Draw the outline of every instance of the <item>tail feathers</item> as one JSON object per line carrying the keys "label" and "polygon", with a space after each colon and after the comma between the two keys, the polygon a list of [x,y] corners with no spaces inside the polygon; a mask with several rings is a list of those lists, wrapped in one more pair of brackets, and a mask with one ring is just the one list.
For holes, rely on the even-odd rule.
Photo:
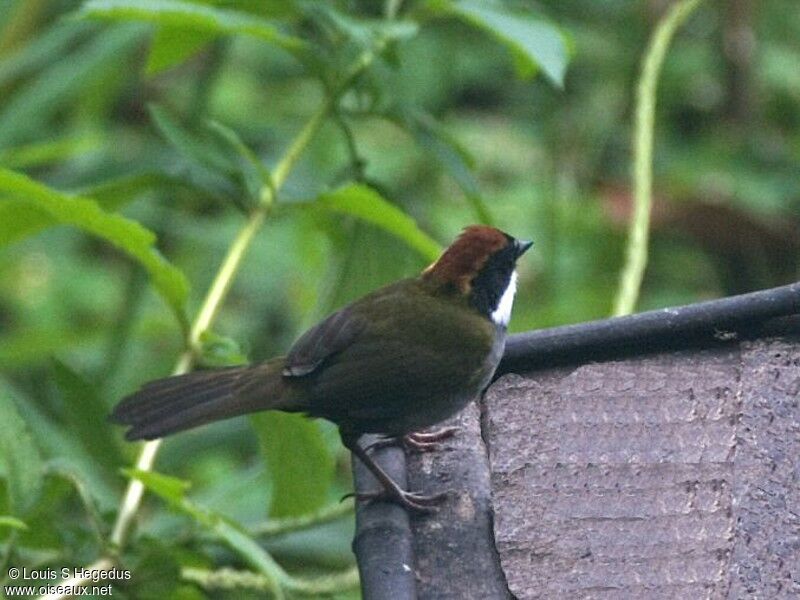
{"label": "tail feathers", "polygon": [[[157,380],[146,384],[138,391],[122,400],[115,408],[110,417],[114,423],[131,426],[126,433],[127,440],[154,439],[215,421],[225,419],[255,411],[281,407],[282,386],[280,379],[281,364],[265,364],[249,367],[235,367],[196,372]],[[249,393],[241,393],[246,386]]]}

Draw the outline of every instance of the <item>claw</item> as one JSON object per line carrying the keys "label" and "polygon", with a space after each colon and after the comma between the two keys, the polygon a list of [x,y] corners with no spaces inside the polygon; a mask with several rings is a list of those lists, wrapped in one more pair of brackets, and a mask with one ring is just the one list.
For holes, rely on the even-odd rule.
{"label": "claw", "polygon": [[369,503],[379,501],[384,501],[393,502],[409,510],[421,513],[431,513],[438,510],[438,504],[449,494],[446,492],[430,495],[425,495],[415,492],[410,492],[401,490],[397,493],[389,490],[381,490],[381,491],[350,494],[360,501]]}
{"label": "claw", "polygon": [[424,432],[414,432],[407,435],[419,442],[433,442],[442,441],[451,437],[460,431],[460,427],[454,426],[450,426],[444,427],[435,430]]}
{"label": "claw", "polygon": [[413,450],[419,452],[436,451],[440,446],[439,442],[454,436],[461,429],[458,427],[450,426],[427,432],[412,432],[402,436],[386,436],[374,442],[365,448],[367,451],[371,451],[400,444],[407,450]]}

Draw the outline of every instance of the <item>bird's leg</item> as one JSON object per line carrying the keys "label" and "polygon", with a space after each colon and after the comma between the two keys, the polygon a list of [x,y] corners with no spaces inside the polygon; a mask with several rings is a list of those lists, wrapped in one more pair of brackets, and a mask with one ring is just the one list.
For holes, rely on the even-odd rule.
{"label": "bird's leg", "polygon": [[391,478],[357,442],[357,437],[342,435],[342,440],[345,446],[364,464],[383,487],[383,491],[370,493],[355,493],[356,499],[370,501],[384,499],[395,502],[409,510],[420,512],[431,512],[436,509],[435,505],[445,497],[447,493],[442,493],[428,496],[418,493],[405,491]]}
{"label": "bird's leg", "polygon": [[366,449],[369,451],[399,444],[408,450],[414,450],[420,452],[432,451],[439,448],[439,442],[451,437],[461,429],[458,427],[450,426],[427,432],[413,432],[400,436],[387,436],[370,444]]}

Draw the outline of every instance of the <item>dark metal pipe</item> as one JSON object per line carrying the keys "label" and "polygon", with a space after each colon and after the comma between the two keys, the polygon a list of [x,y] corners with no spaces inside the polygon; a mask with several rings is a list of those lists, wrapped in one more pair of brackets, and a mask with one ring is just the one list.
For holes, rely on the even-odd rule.
{"label": "dark metal pipe", "polygon": [[587,359],[598,359],[633,351],[641,353],[677,346],[685,346],[695,343],[726,343],[771,319],[800,313],[800,282],[788,285],[751,293],[678,307],[661,309],[625,316],[510,335],[498,373],[541,367]]}
{"label": "dark metal pipe", "polygon": [[[358,562],[363,600],[417,600],[413,553],[413,541],[409,516],[402,507],[388,502],[358,503],[356,510],[356,532],[353,542],[353,549]],[[371,452],[376,461],[402,488],[407,488],[407,474],[404,450],[400,447],[386,447]],[[380,485],[362,463],[354,455],[352,462],[356,490],[361,493],[382,489]],[[367,445],[376,440],[376,436],[364,435],[359,444]]]}

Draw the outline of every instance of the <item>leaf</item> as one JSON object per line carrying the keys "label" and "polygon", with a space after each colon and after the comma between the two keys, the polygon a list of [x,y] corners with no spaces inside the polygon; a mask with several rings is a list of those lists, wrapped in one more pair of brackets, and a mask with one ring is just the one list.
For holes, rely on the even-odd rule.
{"label": "leaf", "polygon": [[[114,211],[118,210],[141,194],[151,191],[172,192],[176,190],[188,188],[187,183],[181,179],[159,171],[145,171],[118,176],[99,183],[75,190],[76,195],[92,197],[102,208],[108,211]],[[195,187],[192,191],[198,191]]]}
{"label": "leaf", "polygon": [[35,444],[27,425],[19,413],[8,389],[0,389],[0,463],[4,468],[4,476],[7,482],[6,490],[10,512],[16,516],[24,516],[36,503],[42,491],[43,475],[43,463],[38,448]]}
{"label": "leaf", "polygon": [[3,149],[0,153],[0,164],[8,168],[18,169],[35,167],[68,159],[87,152],[97,149],[100,144],[99,136],[80,136],[39,142],[22,146]]}
{"label": "leaf", "polygon": [[252,36],[290,51],[301,51],[306,45],[302,39],[282,33],[275,24],[268,20],[231,9],[218,8],[179,0],[88,0],[77,13],[83,17],[130,21],[135,20],[148,22],[164,26],[173,26],[217,35],[238,34]]}
{"label": "leaf", "polygon": [[167,25],[158,28],[151,44],[145,69],[147,75],[155,75],[181,63],[196,53],[214,37],[207,32],[184,27]]}
{"label": "leaf", "polygon": [[198,358],[198,363],[205,367],[214,367],[235,366],[244,364],[248,362],[247,357],[237,342],[231,338],[219,335],[208,329],[200,335],[200,350]]}
{"label": "leaf", "polygon": [[76,490],[82,502],[99,543],[104,544],[106,529],[98,505],[102,501],[102,497],[96,496],[92,487],[86,480],[80,470],[73,463],[57,458],[47,462],[45,468],[46,474],[57,476],[69,482]]}
{"label": "leaf", "polygon": [[562,34],[556,27],[528,12],[511,11],[498,3],[473,0],[463,0],[459,2],[448,3],[449,10],[466,22],[488,32],[509,49],[513,55],[519,76],[525,78],[533,76],[538,68],[558,87],[562,86],[568,59],[567,47]]}
{"label": "leaf", "polygon": [[0,65],[0,87],[4,87],[14,80],[29,76],[38,69],[53,62],[53,57],[63,55],[76,38],[86,35],[91,29],[90,23],[72,23],[61,20],[56,20],[54,25],[47,29],[38,31],[36,36],[32,37],[22,48],[9,56],[4,55]]}
{"label": "leaf", "polygon": [[198,187],[209,190],[223,197],[238,198],[239,194],[236,183],[230,177],[237,172],[236,164],[223,152],[218,147],[215,139],[204,138],[184,128],[162,107],[150,104],[148,108],[154,123],[166,140],[176,149],[183,159],[188,170],[187,177]]}
{"label": "leaf", "polygon": [[69,105],[83,91],[95,84],[98,71],[107,68],[112,64],[121,62],[142,37],[143,31],[140,26],[126,26],[110,29],[100,33],[61,60],[55,61],[50,57],[51,64],[30,81],[26,81],[3,102],[3,109],[0,113],[0,146],[7,146],[29,135],[31,128],[37,124],[46,123],[62,106]]}
{"label": "leaf", "polygon": [[[36,217],[40,226],[45,215],[55,223],[74,226],[108,241],[119,248],[141,264],[146,269],[154,286],[168,304],[184,329],[188,326],[185,310],[185,304],[188,293],[188,283],[183,273],[165,259],[154,247],[155,235],[138,223],[121,216],[103,211],[94,200],[73,196],[59,192],[35,181],[22,174],[0,168],[0,207],[6,201],[3,196],[22,201],[39,213]],[[7,224],[6,233],[10,236],[0,239],[0,246],[20,237],[13,234],[13,227]],[[25,232],[31,232],[31,212],[25,224]]]}
{"label": "leaf", "polygon": [[121,472],[128,477],[139,480],[144,484],[146,488],[159,496],[173,505],[179,507],[185,498],[185,494],[192,485],[188,482],[178,478],[151,471],[145,471],[137,469],[130,469],[124,468]]}
{"label": "leaf", "polygon": [[130,581],[126,583],[126,592],[128,598],[187,600],[195,596],[187,596],[178,592],[180,577],[179,552],[170,538],[162,540],[154,537],[150,537],[137,544],[137,559],[135,563],[126,565],[134,574]]}
{"label": "leaf", "polygon": [[164,137],[185,157],[202,167],[209,167],[219,172],[228,174],[236,169],[228,157],[213,146],[182,127],[173,118],[163,107],[152,104],[148,106],[150,114],[155,124]]}
{"label": "leaf", "polygon": [[309,17],[325,28],[345,37],[362,49],[369,49],[383,46],[388,42],[397,41],[410,38],[416,35],[419,29],[418,25],[411,21],[376,19],[359,19],[338,11],[332,5],[318,2],[309,2],[302,5],[303,9]]}
{"label": "leaf", "polygon": [[209,129],[236,151],[242,162],[242,172],[247,189],[250,194],[254,199],[259,200],[263,188],[271,186],[272,177],[270,172],[258,157],[242,140],[234,130],[216,121],[208,121]]}
{"label": "leaf", "polygon": [[99,395],[95,386],[63,363],[54,359],[53,364],[55,379],[63,400],[66,419],[75,435],[93,458],[98,462],[113,470],[123,463],[123,457],[110,427],[98,425],[99,417],[108,413],[108,408]]}
{"label": "leaf", "polygon": [[27,530],[28,528],[26,523],[14,517],[7,515],[0,515],[0,528],[6,527],[21,530]]}
{"label": "leaf", "polygon": [[124,472],[128,475],[141,481],[148,490],[159,496],[175,508],[186,514],[205,527],[226,543],[231,549],[239,554],[245,561],[265,575],[272,584],[272,590],[276,598],[283,598],[280,582],[285,575],[282,569],[266,551],[252,538],[246,534],[241,526],[208,509],[195,505],[184,496],[189,484],[176,478],[153,472],[131,469]]}
{"label": "leaf", "polygon": [[24,200],[8,199],[0,201],[0,244],[7,245],[34,234],[58,222],[46,211]]}
{"label": "leaf", "polygon": [[436,260],[442,251],[441,246],[421,230],[413,219],[399,208],[382,197],[374,189],[362,184],[349,184],[334,191],[323,194],[311,205],[320,209],[352,216],[374,225],[399,238],[429,260]]}
{"label": "leaf", "polygon": [[466,148],[459,143],[449,132],[429,114],[419,111],[400,108],[397,118],[418,144],[436,159],[462,190],[473,207],[480,222],[486,224],[492,224],[493,220],[481,197],[478,182],[473,170],[474,160]]}
{"label": "leaf", "polygon": [[317,509],[327,501],[327,494],[333,481],[335,462],[318,424],[300,415],[280,413],[272,411],[254,415],[250,417],[258,435],[263,454],[273,483],[273,494],[270,515],[274,517],[284,517],[301,515]]}
{"label": "leaf", "polygon": [[75,441],[73,437],[65,433],[64,428],[47,417],[36,404],[11,387],[4,379],[0,376],[0,397],[6,395],[14,399],[16,406],[34,437],[41,447],[43,455],[52,457],[46,466],[54,462],[79,476],[103,510],[112,510],[117,504],[119,494],[107,480],[103,471],[99,470],[93,458],[89,456],[83,447]]}

